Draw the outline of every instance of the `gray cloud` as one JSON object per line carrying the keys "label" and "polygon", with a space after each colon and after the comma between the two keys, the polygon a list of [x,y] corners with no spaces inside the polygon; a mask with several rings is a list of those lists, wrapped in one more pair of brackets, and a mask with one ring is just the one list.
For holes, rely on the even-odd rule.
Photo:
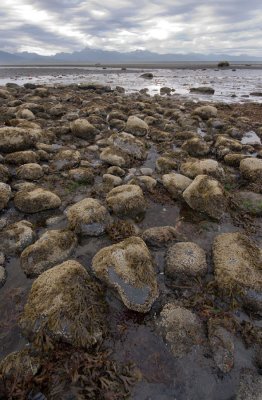
{"label": "gray cloud", "polygon": [[101,0],[1,0],[0,21],[0,49],[8,51],[34,51],[43,54],[49,54],[62,51],[71,51],[80,50],[85,47],[101,48],[109,50],[130,51],[137,49],[145,49],[162,53],[170,52],[175,53],[200,52],[204,53],[217,52],[235,54],[245,53],[251,55],[261,56],[262,30],[262,9],[261,0],[205,0],[161,0],[113,0],[109,1]]}

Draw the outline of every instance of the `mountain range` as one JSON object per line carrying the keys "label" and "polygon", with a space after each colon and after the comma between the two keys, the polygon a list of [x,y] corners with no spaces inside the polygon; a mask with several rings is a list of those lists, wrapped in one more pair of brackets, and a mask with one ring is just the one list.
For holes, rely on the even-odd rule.
{"label": "mountain range", "polygon": [[262,61],[262,56],[260,57],[249,56],[245,54],[237,56],[232,56],[224,54],[209,54],[205,55],[200,53],[176,54],[160,54],[144,50],[139,50],[123,53],[115,51],[108,51],[99,49],[85,48],[85,49],[71,53],[58,53],[52,56],[43,56],[36,53],[22,52],[13,54],[8,52],[0,51],[0,64],[16,65],[35,64],[81,64],[108,63],[112,64],[129,63],[138,63],[179,62],[188,61],[196,62],[219,61],[223,60],[239,62],[242,61],[252,61],[257,62]]}

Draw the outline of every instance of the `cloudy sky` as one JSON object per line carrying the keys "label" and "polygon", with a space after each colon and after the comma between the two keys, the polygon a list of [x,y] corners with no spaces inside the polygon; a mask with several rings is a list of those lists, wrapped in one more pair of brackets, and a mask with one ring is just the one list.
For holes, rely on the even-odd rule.
{"label": "cloudy sky", "polygon": [[262,0],[120,0],[0,0],[0,50],[12,52],[27,51],[48,55],[63,51],[70,52],[89,47],[109,50],[128,51],[139,49],[145,49],[161,53],[186,53],[190,52],[213,53],[225,53],[236,55],[245,53],[250,55],[261,56],[262,50]]}

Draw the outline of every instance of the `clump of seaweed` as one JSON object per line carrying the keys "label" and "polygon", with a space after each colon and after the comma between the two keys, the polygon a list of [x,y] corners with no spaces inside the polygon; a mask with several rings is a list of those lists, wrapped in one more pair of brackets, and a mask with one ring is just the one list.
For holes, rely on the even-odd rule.
{"label": "clump of seaweed", "polygon": [[135,236],[136,232],[135,228],[132,224],[125,220],[116,220],[107,227],[106,231],[111,241],[116,242],[122,241],[123,240],[131,236]]}
{"label": "clump of seaweed", "polygon": [[[95,349],[91,352],[87,352],[82,349],[76,349],[64,344],[59,344],[54,347],[53,352],[44,353],[39,360],[37,369],[32,369],[31,373],[24,371],[20,364],[14,363],[14,357],[9,361],[13,364],[7,368],[2,365],[0,368],[0,387],[1,399],[15,400],[30,399],[44,399],[53,400],[75,398],[82,400],[86,399],[107,400],[125,400],[130,394],[130,390],[136,381],[135,371],[132,365],[120,365],[111,359],[109,350],[102,349]],[[29,358],[35,356],[28,354]],[[19,357],[19,353],[14,353]]]}

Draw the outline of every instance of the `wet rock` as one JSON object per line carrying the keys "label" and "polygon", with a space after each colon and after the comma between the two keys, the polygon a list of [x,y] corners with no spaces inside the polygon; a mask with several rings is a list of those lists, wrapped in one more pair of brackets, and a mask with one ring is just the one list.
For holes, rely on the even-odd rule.
{"label": "wet rock", "polygon": [[107,169],[107,173],[110,174],[115,175],[121,177],[123,177],[125,174],[125,170],[124,170],[121,168],[117,166],[112,166]]}
{"label": "wet rock", "polygon": [[107,226],[110,222],[110,216],[107,210],[98,200],[91,198],[86,198],[68,208],[66,211],[66,214],[69,221],[70,229],[73,229],[77,233],[82,235],[93,236],[98,236],[104,233]]}
{"label": "wet rock", "polygon": [[160,90],[160,95],[170,95],[172,90],[170,89],[172,88],[166,87],[161,87]]}
{"label": "wet rock", "polygon": [[9,354],[1,361],[0,366],[0,372],[1,376],[4,376],[6,380],[10,379],[10,381],[17,381],[15,382],[24,381],[29,381],[36,375],[40,368],[40,360],[37,355],[29,354],[29,349],[13,352]]}
{"label": "wet rock", "polygon": [[224,178],[225,174],[223,169],[216,160],[211,159],[207,159],[203,160],[192,159],[181,164],[180,170],[182,174],[183,174],[190,178],[194,178],[198,175],[208,175],[220,180]]}
{"label": "wet rock", "polygon": [[250,191],[239,191],[241,192],[236,192],[234,198],[238,204],[239,208],[249,214],[258,216],[262,216],[262,194],[255,193]]}
{"label": "wet rock", "polygon": [[139,176],[135,178],[137,179],[133,179],[128,183],[132,184],[136,184],[150,192],[152,192],[157,185],[157,180],[149,176]]}
{"label": "wet rock", "polygon": [[100,160],[105,162],[111,165],[121,167],[126,167],[130,164],[130,160],[128,155],[121,150],[116,148],[112,146],[108,147],[105,147],[100,154]]}
{"label": "wet rock", "polygon": [[192,209],[205,213],[211,217],[217,219],[221,218],[226,209],[227,203],[224,191],[222,187],[218,181],[205,175],[198,175],[194,180],[183,193],[183,198]]}
{"label": "wet rock", "polygon": [[157,324],[164,338],[170,346],[175,357],[182,357],[193,350],[195,346],[201,345],[204,339],[203,327],[198,317],[189,310],[172,303],[169,303],[165,305],[160,314],[159,320]]}
{"label": "wet rock", "polygon": [[152,168],[142,167],[140,170],[141,174],[145,176],[151,176],[153,174],[153,170]]}
{"label": "wet rock", "polygon": [[23,108],[24,109],[20,109],[16,114],[16,117],[19,118],[29,120],[34,120],[35,118],[35,116],[31,110]]}
{"label": "wet rock", "polygon": [[7,205],[11,197],[11,187],[8,185],[4,183],[0,182],[0,210],[4,209]]}
{"label": "wet rock", "polygon": [[206,106],[202,106],[198,107],[194,110],[193,114],[198,116],[202,118],[203,120],[207,120],[210,118],[216,118],[217,116],[217,108],[213,106],[207,105]]}
{"label": "wet rock", "polygon": [[0,251],[4,252],[5,255],[12,255],[19,254],[28,246],[34,241],[35,237],[33,230],[33,225],[28,221],[23,220],[8,226],[4,228],[2,232],[0,232]]}
{"label": "wet rock", "polygon": [[126,216],[135,217],[145,212],[146,208],[146,202],[143,195],[143,192],[139,186],[135,185],[127,184],[128,185],[123,185],[115,188],[111,190],[108,194],[106,198],[107,204],[110,210],[115,214],[119,216]]}
{"label": "wet rock", "polygon": [[209,341],[213,354],[214,360],[218,368],[224,373],[228,373],[233,368],[234,364],[234,344],[233,335],[223,326],[223,322],[215,319],[210,319],[208,322],[208,333]]}
{"label": "wet rock", "polygon": [[90,141],[94,140],[95,137],[97,133],[98,133],[96,128],[85,119],[77,119],[73,121],[72,121],[70,125],[70,128],[73,135],[79,138],[81,138]]}
{"label": "wet rock", "polygon": [[21,266],[25,274],[30,277],[38,276],[46,270],[63,261],[71,255],[77,244],[77,237],[73,232],[66,230],[49,230],[44,233],[36,242],[25,249],[22,253],[20,258]]}
{"label": "wet rock", "polygon": [[111,141],[114,147],[131,156],[136,159],[142,160],[146,158],[146,153],[145,146],[143,142],[132,135],[125,132],[120,133],[112,135],[109,140]]}
{"label": "wet rock", "polygon": [[64,170],[68,170],[75,167],[79,165],[81,160],[81,156],[79,151],[71,150],[60,150],[55,156],[51,164],[51,168],[60,171]]}
{"label": "wet rock", "polygon": [[207,155],[210,151],[210,145],[205,141],[199,138],[193,138],[188,140],[183,144],[182,149],[186,151],[189,155],[194,157],[203,156]]}
{"label": "wet rock", "polygon": [[240,170],[243,176],[247,179],[251,181],[255,181],[258,179],[262,179],[262,159],[252,158],[246,158],[240,162]]}
{"label": "wet rock", "polygon": [[5,156],[5,162],[9,163],[10,164],[19,165],[32,163],[36,163],[39,161],[39,157],[38,154],[31,150],[26,150],[28,151],[23,151],[11,153]]}
{"label": "wet rock", "polygon": [[197,93],[209,95],[213,95],[215,92],[215,90],[213,88],[209,87],[197,87],[195,88],[190,88],[190,92],[193,93]]}
{"label": "wet rock", "polygon": [[45,210],[59,208],[61,204],[61,199],[57,195],[50,191],[40,188],[34,188],[29,191],[25,190],[21,190],[15,195],[14,200],[15,207],[21,211],[27,213],[36,213]]}
{"label": "wet rock", "polygon": [[101,292],[98,285],[93,281],[83,266],[74,260],[69,260],[42,273],[33,283],[24,311],[20,320],[20,325],[24,334],[32,342],[39,346],[39,339],[49,336],[54,341],[69,343],[77,347],[83,347],[87,348],[97,343],[101,342],[105,327],[105,307],[102,301]]}
{"label": "wet rock", "polygon": [[6,183],[8,181],[10,177],[10,173],[7,167],[1,164],[0,165],[0,181]]}
{"label": "wet rock", "polygon": [[171,226],[161,226],[159,227],[155,227],[149,228],[144,231],[142,235],[142,239],[144,240],[147,245],[154,247],[162,247],[167,245],[171,242],[177,239],[177,233],[175,228]]}
{"label": "wet rock", "polygon": [[139,76],[142,78],[147,79],[153,79],[154,75],[151,73],[145,73]]}
{"label": "wet rock", "polygon": [[247,156],[242,154],[236,153],[230,153],[225,155],[224,160],[225,163],[230,166],[239,167],[240,163],[243,159],[247,158]]}
{"label": "wet rock", "polygon": [[163,173],[167,173],[177,169],[177,163],[175,159],[173,157],[169,156],[162,156],[158,158],[156,162],[156,168],[158,172]]}
{"label": "wet rock", "polygon": [[22,165],[21,165],[16,171],[18,179],[31,180],[37,180],[43,177],[44,176],[44,172],[42,167],[39,164],[35,163],[30,163]]}
{"label": "wet rock", "polygon": [[0,266],[0,288],[5,284],[7,276],[5,268],[1,265]]}
{"label": "wet rock", "polygon": [[224,135],[219,135],[216,140],[215,144],[215,148],[221,153],[224,149],[234,151],[241,151],[243,147],[243,146],[238,140],[230,138]]}
{"label": "wet rock", "polygon": [[262,285],[262,251],[246,236],[238,231],[233,233],[222,234],[216,237],[213,244],[213,255],[216,280],[221,290],[226,296],[231,295],[243,302],[247,306],[262,311],[262,299],[261,295]]}
{"label": "wet rock", "polygon": [[186,279],[194,277],[203,276],[207,271],[207,264],[205,251],[199,246],[195,243],[191,242],[181,242],[173,245],[168,249],[166,257],[166,261],[165,274],[174,279]]}
{"label": "wet rock", "polygon": [[149,129],[149,127],[146,122],[145,122],[141,119],[135,116],[130,116],[127,121],[126,126],[125,128],[126,132],[130,133],[136,136],[144,136],[148,133]]}
{"label": "wet rock", "polygon": [[149,311],[152,305],[158,296],[158,292],[156,274],[152,263],[151,256],[147,247],[142,239],[138,237],[131,237],[119,243],[102,249],[94,257],[92,263],[92,268],[95,272],[96,276],[116,291],[127,308],[136,311],[145,313]]}
{"label": "wet rock", "polygon": [[92,169],[90,168],[77,168],[69,170],[68,174],[69,178],[75,181],[76,182],[82,183],[91,184],[94,182],[94,174]]}
{"label": "wet rock", "polygon": [[257,373],[254,370],[244,369],[241,372],[239,388],[237,393],[236,400],[261,400],[262,386],[262,376]]}
{"label": "wet rock", "polygon": [[37,134],[32,131],[20,128],[12,127],[2,127],[0,130],[0,151],[6,152],[8,153],[16,151],[29,149],[35,146],[37,138]]}
{"label": "wet rock", "polygon": [[118,176],[117,176],[110,174],[104,174],[103,177],[103,182],[108,185],[112,187],[114,187],[118,186],[122,184],[122,179]]}
{"label": "wet rock", "polygon": [[163,185],[169,192],[172,196],[173,199],[178,199],[182,198],[182,194],[185,190],[192,182],[192,180],[185,176],[180,174],[175,173],[171,173],[169,174],[163,175],[162,179]]}

